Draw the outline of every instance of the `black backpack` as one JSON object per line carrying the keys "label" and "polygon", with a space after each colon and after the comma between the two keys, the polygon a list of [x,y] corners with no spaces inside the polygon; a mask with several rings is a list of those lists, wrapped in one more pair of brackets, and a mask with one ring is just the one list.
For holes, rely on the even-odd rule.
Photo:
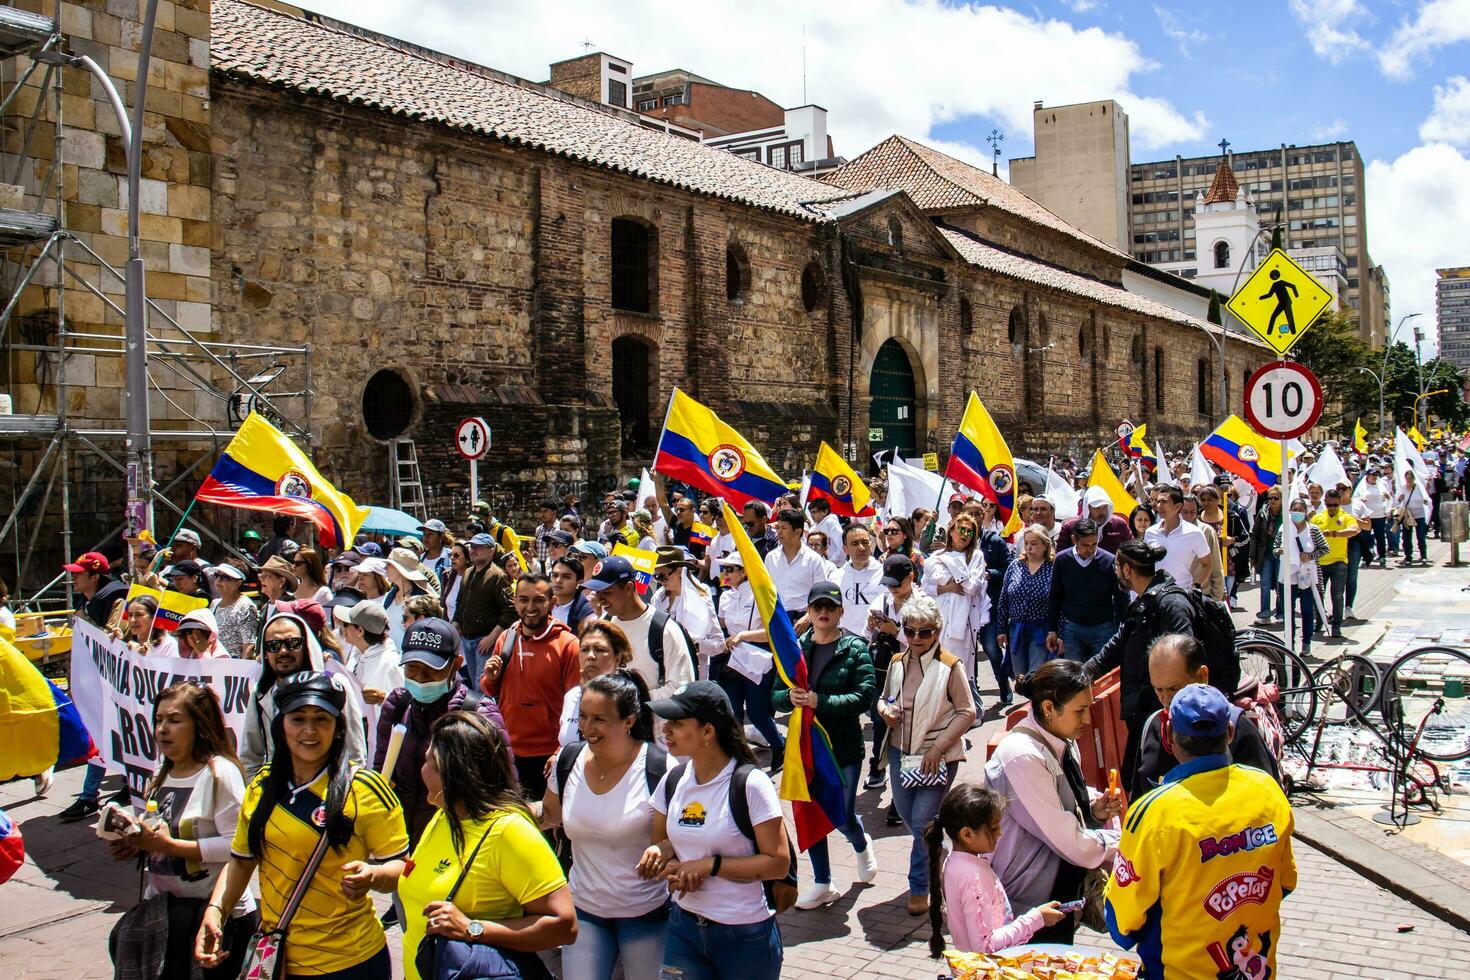
{"label": "black backpack", "polygon": [[[657,683],[654,687],[662,687],[666,681],[666,674],[663,650],[664,630],[671,617],[662,610],[654,609],[648,633],[648,646],[650,657],[654,660],[657,670]],[[697,648],[692,638],[678,620],[672,620],[686,641],[686,649],[690,658],[690,677],[698,677],[694,659]]]}
{"label": "black backpack", "polygon": [[[757,768],[749,763],[739,763],[731,775],[729,801],[732,817],[737,827],[758,851],[759,847],[750,816],[746,788],[749,777]],[[762,884],[767,900],[773,910],[778,914],[794,906],[798,889],[797,852],[787,832],[786,835],[790,861],[786,875],[779,879],[767,879]],[[664,786],[663,799],[666,811],[671,804],[673,793],[689,766],[689,762],[683,762],[671,770]]]}
{"label": "black backpack", "polygon": [[1240,672],[1239,657],[1235,648],[1236,631],[1230,611],[1225,604],[1195,589],[1186,589],[1177,585],[1173,586],[1188,598],[1192,609],[1191,618],[1194,636],[1205,647],[1211,685],[1224,692],[1234,693],[1240,685]]}
{"label": "black backpack", "polygon": [[[555,769],[555,779],[559,796],[564,796],[567,782],[577,759],[586,747],[586,741],[578,740],[567,745],[559,754]],[[645,777],[648,791],[651,797],[667,771],[668,754],[664,748],[655,743],[649,743]]]}

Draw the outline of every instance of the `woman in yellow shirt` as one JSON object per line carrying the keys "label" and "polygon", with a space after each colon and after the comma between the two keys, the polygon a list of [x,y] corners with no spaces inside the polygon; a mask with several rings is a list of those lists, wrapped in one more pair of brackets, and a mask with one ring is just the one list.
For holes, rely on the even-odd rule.
{"label": "woman in yellow shirt", "polygon": [[519,790],[505,739],[498,728],[477,714],[449,712],[435,722],[421,773],[428,800],[437,807],[397,884],[404,911],[404,970],[407,980],[431,980],[420,973],[432,960],[417,961],[426,936],[494,947],[527,978],[550,977],[535,953],[575,942],[576,916],[570,891],[556,856],[537,827]]}
{"label": "woman in yellow shirt", "polygon": [[[221,941],[222,910],[235,908],[254,872],[259,871],[262,924],[277,929],[291,895],[306,870],[323,833],[330,844],[286,930],[284,967],[287,977],[311,977],[320,980],[389,980],[392,969],[384,935],[367,892],[392,890],[403,868],[408,839],[400,803],[382,777],[370,770],[353,768],[346,755],[345,694],[325,673],[306,671],[292,675],[276,693],[278,710],[272,722],[273,757],[248,786],[231,845],[231,859],[212,893],[195,945],[196,958],[208,969],[229,956]],[[267,654],[272,644],[288,640],[266,640]]]}

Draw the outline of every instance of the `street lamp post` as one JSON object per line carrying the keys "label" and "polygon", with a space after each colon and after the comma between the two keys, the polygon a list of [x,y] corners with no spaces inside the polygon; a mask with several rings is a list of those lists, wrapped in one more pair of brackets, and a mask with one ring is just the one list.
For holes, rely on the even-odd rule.
{"label": "street lamp post", "polygon": [[1357,371],[1370,374],[1377,383],[1379,391],[1378,416],[1378,424],[1380,439],[1386,434],[1384,414],[1385,408],[1384,383],[1381,375],[1365,367],[1358,367]]}
{"label": "street lamp post", "polygon": [[1422,392],[1417,395],[1414,404],[1414,423],[1422,436],[1424,432],[1428,427],[1427,420],[1427,408],[1426,415],[1421,425],[1419,410],[1420,404],[1425,398],[1440,394],[1448,393],[1448,389],[1439,389],[1434,391]]}
{"label": "street lamp post", "polygon": [[[1390,349],[1403,325],[1410,319],[1420,316],[1420,313],[1411,313],[1402,317],[1392,332],[1384,347],[1380,373],[1383,378],[1387,378],[1387,362]],[[1380,421],[1380,436],[1387,434]],[[1383,417],[1380,412],[1380,420]]]}

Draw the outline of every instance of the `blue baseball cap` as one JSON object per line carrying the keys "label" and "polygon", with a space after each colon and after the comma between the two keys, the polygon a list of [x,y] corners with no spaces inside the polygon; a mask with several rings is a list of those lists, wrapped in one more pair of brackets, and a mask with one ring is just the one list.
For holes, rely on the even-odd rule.
{"label": "blue baseball cap", "polygon": [[1211,686],[1203,684],[1191,684],[1180,690],[1172,700],[1169,710],[1170,725],[1174,732],[1188,736],[1201,737],[1217,737],[1227,733],[1231,717],[1230,706],[1223,693]]}
{"label": "blue baseball cap", "polygon": [[603,544],[595,541],[581,540],[572,545],[571,551],[579,553],[599,559],[606,559],[609,555],[609,551]]}
{"label": "blue baseball cap", "polygon": [[381,547],[378,543],[369,541],[356,545],[354,549],[361,555],[365,557],[383,557],[383,552]]}
{"label": "blue baseball cap", "polygon": [[469,539],[468,544],[471,547],[493,547],[495,542],[491,535],[487,533],[482,532],[474,535]]}
{"label": "blue baseball cap", "polygon": [[420,662],[435,670],[443,669],[460,651],[460,638],[452,624],[441,618],[430,617],[419,620],[406,629],[400,652],[401,663]]}
{"label": "blue baseball cap", "polygon": [[627,558],[620,556],[613,556],[600,561],[593,569],[593,577],[583,584],[583,588],[593,591],[601,591],[613,586],[628,582],[633,582],[636,578],[635,570]]}

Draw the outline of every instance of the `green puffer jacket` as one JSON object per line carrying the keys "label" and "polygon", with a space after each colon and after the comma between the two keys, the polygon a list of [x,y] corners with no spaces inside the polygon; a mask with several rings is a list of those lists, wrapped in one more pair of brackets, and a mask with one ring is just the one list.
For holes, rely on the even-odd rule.
{"label": "green puffer jacket", "polygon": [[[818,696],[816,716],[831,740],[838,765],[851,765],[863,762],[866,752],[866,743],[862,733],[861,719],[873,706],[876,694],[876,676],[865,639],[850,633],[843,633],[831,660],[816,679],[813,689]],[[791,711],[790,690],[777,673],[771,699],[776,711]],[[812,631],[808,630],[799,639],[804,657],[810,657],[812,648]]]}

